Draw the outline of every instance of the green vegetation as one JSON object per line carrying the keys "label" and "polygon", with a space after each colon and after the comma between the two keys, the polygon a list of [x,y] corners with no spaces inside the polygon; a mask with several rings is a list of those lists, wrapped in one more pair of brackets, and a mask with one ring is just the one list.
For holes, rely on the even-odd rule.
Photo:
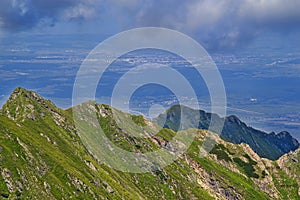
{"label": "green vegetation", "polygon": [[143,127],[147,126],[146,125],[144,117],[140,115],[136,116],[138,115],[131,115],[132,120],[138,125],[139,125]]}
{"label": "green vegetation", "polygon": [[228,152],[228,149],[222,144],[216,144],[210,152],[211,153],[217,155],[217,158],[220,160],[224,160],[228,162],[233,160],[229,157],[229,156],[227,152]]}
{"label": "green vegetation", "polygon": [[278,134],[269,134],[265,132],[258,130],[248,126],[244,123],[237,117],[232,115],[224,119],[220,117],[215,114],[207,113],[205,111],[192,109],[184,106],[175,105],[170,108],[164,113],[158,116],[155,120],[159,125],[169,128],[176,131],[182,128],[186,129],[193,128],[197,128],[203,130],[208,130],[213,115],[214,117],[214,124],[222,127],[222,132],[220,136],[223,140],[236,144],[246,143],[261,157],[267,158],[272,160],[276,160],[284,154],[297,149],[300,145],[290,134],[286,132],[282,132]]}
{"label": "green vegetation", "polygon": [[[269,174],[273,177],[274,183],[281,199],[299,199],[298,190],[299,165],[293,161],[299,157],[292,157],[286,165],[290,170],[289,175],[277,165],[272,163],[273,168],[260,169],[257,161],[242,150],[239,145],[217,144],[210,153],[215,154],[218,160],[222,160],[231,165],[229,166],[220,164],[209,157],[199,157],[199,152],[205,132],[197,129],[190,132],[197,132],[196,138],[186,153],[182,155],[171,164],[162,169],[156,168],[152,173],[136,174],[117,171],[103,164],[92,155],[84,146],[73,124],[71,108],[66,111],[58,108],[52,103],[33,92],[18,88],[14,92],[8,101],[0,111],[0,199],[151,199],[215,199],[216,196],[224,198],[273,199],[272,194],[257,188],[257,172],[261,171],[262,179]],[[139,116],[127,114],[105,105],[94,104],[99,123],[104,132],[111,142],[126,150],[140,153],[154,151],[161,148],[174,138],[178,133],[166,128],[161,129],[156,125]],[[230,166],[237,166],[241,173],[234,170]],[[131,125],[128,120],[133,120],[137,124]],[[146,134],[150,137],[137,137]],[[116,116],[112,117],[113,112]]]}
{"label": "green vegetation", "polygon": [[256,173],[255,172],[254,166],[258,163],[256,162],[250,158],[248,154],[244,154],[244,157],[249,161],[247,162],[246,162],[239,158],[233,158],[233,161],[238,164],[239,167],[241,167],[248,177],[259,178],[259,175]]}
{"label": "green vegetation", "polygon": [[262,172],[262,178],[265,178],[267,175],[266,171],[264,169]]}

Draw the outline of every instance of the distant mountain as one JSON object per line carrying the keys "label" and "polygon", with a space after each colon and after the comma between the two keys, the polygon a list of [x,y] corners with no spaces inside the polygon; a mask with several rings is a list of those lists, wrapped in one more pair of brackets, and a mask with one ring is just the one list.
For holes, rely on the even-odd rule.
{"label": "distant mountain", "polygon": [[212,117],[213,115],[218,125],[224,123],[224,127],[220,136],[223,140],[237,144],[244,143],[248,144],[259,156],[273,160],[277,159],[284,154],[296,150],[299,146],[299,142],[288,133],[289,132],[284,131],[277,134],[273,132],[269,134],[259,130],[253,128],[248,126],[237,117],[233,115],[229,116],[224,119],[215,114],[208,113],[202,110],[196,110],[183,106],[175,105],[168,109],[165,113],[160,115],[154,121],[165,128],[169,128],[176,131],[182,129],[195,128],[207,130],[209,126]]}
{"label": "distant mountain", "polygon": [[[93,103],[91,107],[96,109],[99,123],[109,139],[121,148],[128,151],[141,153],[155,150],[166,147],[171,139],[176,135],[191,132],[196,133],[196,137],[189,149],[171,164],[164,168],[148,173],[135,174],[117,171],[101,163],[83,144],[74,125],[72,115],[73,109],[63,110],[56,107],[51,101],[46,100],[36,93],[22,88],[17,88],[0,111],[0,199],[155,199],[275,199],[300,199],[299,160],[299,149],[286,155],[275,161],[261,158],[246,144],[233,144],[222,140],[215,134],[217,143],[207,157],[199,157],[199,149],[208,131],[195,129],[191,129],[177,133],[169,129],[162,129],[155,135],[144,138],[135,137],[126,131],[118,126],[112,113],[115,109],[105,105]],[[141,127],[142,132],[155,130],[157,126],[143,117],[117,111],[120,119],[127,125],[126,119],[130,118]],[[132,133],[137,130],[131,129]]]}

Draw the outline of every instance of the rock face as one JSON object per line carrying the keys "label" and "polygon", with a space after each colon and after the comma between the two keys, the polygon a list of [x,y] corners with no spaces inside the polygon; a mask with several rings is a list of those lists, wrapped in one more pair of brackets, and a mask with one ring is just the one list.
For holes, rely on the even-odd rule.
{"label": "rock face", "polygon": [[[117,171],[101,163],[101,158],[96,159],[94,155],[85,148],[73,124],[72,115],[72,109],[65,111],[58,108],[49,101],[44,99],[34,92],[19,88],[14,91],[8,101],[0,112],[0,199],[260,199],[299,199],[299,176],[300,172],[299,159],[299,149],[295,151],[285,155],[276,161],[262,158],[245,143],[235,144],[227,142],[215,135],[216,144],[206,157],[201,157],[199,153],[204,139],[210,132],[197,129],[191,129],[177,133],[170,129],[161,129],[156,135],[151,131],[157,131],[159,127],[145,118],[124,113],[108,106],[90,103],[89,111],[96,112],[99,122],[107,137],[119,147],[131,152],[142,153],[170,147],[170,142],[176,134],[195,133],[196,137],[189,149],[171,164],[162,169],[157,169],[148,173],[136,174]],[[235,117],[228,119],[231,123],[243,125]],[[131,118],[140,128],[127,124]],[[122,127],[118,127],[115,119],[122,121]],[[281,133],[280,138],[288,137],[287,133]],[[113,118],[111,113],[117,113],[117,117]],[[123,125],[133,132],[123,129]],[[145,138],[136,137],[142,134]]]}
{"label": "rock face", "polygon": [[[248,126],[237,117],[233,115],[225,118],[222,118],[215,114],[207,113],[201,110],[194,110],[190,108],[182,106],[175,105],[159,116],[155,121],[162,126],[166,128],[170,128],[176,131],[178,130],[192,128],[204,129],[208,129],[212,118],[214,119],[216,124],[224,124],[222,132],[220,137],[224,140],[230,142],[237,144],[244,143],[248,144],[259,156],[273,160],[277,160],[281,156],[286,153],[296,150],[299,146],[299,142],[288,133],[284,131],[277,134],[273,132],[269,134],[259,130],[253,128]],[[181,121],[181,128],[180,126]]]}
{"label": "rock face", "polygon": [[27,90],[20,88],[16,88],[10,96],[8,100],[3,106],[0,112],[3,115],[16,122],[20,126],[19,122],[24,122],[28,120],[35,121],[45,120],[50,117],[58,126],[63,126],[70,129],[73,127],[69,126],[73,123],[71,121],[67,122],[67,118],[65,116],[66,112],[62,109],[58,108],[49,100],[45,99],[35,92]]}
{"label": "rock face", "polygon": [[298,149],[283,156],[276,161],[279,167],[287,174],[291,177],[295,178],[299,185],[300,183],[300,175],[299,177],[300,171],[300,148],[298,148]]}

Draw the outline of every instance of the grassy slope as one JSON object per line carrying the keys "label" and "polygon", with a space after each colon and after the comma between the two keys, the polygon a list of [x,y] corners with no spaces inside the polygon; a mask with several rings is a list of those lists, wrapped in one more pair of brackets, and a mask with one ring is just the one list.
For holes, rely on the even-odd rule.
{"label": "grassy slope", "polygon": [[262,157],[274,160],[276,160],[281,156],[286,153],[297,148],[297,144],[293,144],[293,138],[289,134],[285,137],[273,134],[268,134],[250,127],[241,121],[235,116],[230,116],[225,118],[225,120],[214,114],[208,113],[201,110],[195,110],[184,106],[174,105],[156,119],[157,123],[162,126],[167,127],[174,130],[180,130],[179,125],[181,121],[182,130],[183,129],[191,128],[208,129],[212,116],[215,116],[215,124],[222,124],[223,121],[225,126],[222,126],[222,132],[221,137],[223,140],[237,144],[243,143],[247,143],[253,149]]}
{"label": "grassy slope", "polygon": [[[24,91],[22,95],[17,97],[4,107],[4,111],[9,110],[15,114],[16,107],[21,106],[17,112],[28,112],[23,106],[29,104],[34,106],[34,120],[21,115],[14,121],[0,114],[0,168],[2,176],[0,176],[0,198],[18,199],[68,199],[72,198],[79,199],[175,199],[212,199],[219,195],[226,197],[242,195],[245,199],[269,199],[268,195],[257,188],[253,178],[245,177],[246,171],[240,166],[232,161],[237,157],[246,152],[238,152],[239,147],[232,149],[225,149],[221,146],[212,153],[221,155],[218,159],[231,163],[239,169],[240,173],[234,172],[229,168],[215,161],[211,157],[203,158],[198,157],[199,147],[203,143],[200,137],[193,142],[186,155],[162,170],[151,173],[137,174],[119,172],[99,163],[86,150],[73,128],[71,111],[63,111],[49,102],[37,101],[25,95],[28,92]],[[105,125],[105,130],[108,137],[123,149],[140,152],[154,150],[160,147],[148,139],[143,140],[130,137],[124,132],[116,128],[116,123],[109,117],[107,118],[99,118],[100,124]],[[171,130],[163,129],[156,137],[163,142],[171,139],[175,133]],[[199,183],[211,178],[218,183],[218,188],[230,194],[220,193],[210,184],[211,190]],[[279,168],[275,176],[275,183],[281,181],[276,176],[288,176]],[[291,178],[291,186],[294,192],[299,185]],[[200,166],[203,172],[196,171],[190,162]],[[133,117],[141,126],[148,126],[143,123],[141,118]],[[279,192],[285,197],[287,190],[281,188]],[[261,177],[262,172],[255,166],[255,172]],[[296,199],[300,197],[293,193],[290,198]],[[61,121],[53,118],[57,113],[60,117]],[[123,114],[122,119],[126,119],[128,114]],[[203,135],[203,131],[199,131],[199,135]],[[109,113],[110,107],[105,107]],[[118,132],[117,137],[114,135]]]}

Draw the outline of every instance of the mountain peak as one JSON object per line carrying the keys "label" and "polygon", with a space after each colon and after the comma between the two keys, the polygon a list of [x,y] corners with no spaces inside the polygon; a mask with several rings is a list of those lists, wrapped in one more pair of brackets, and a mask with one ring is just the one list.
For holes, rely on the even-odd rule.
{"label": "mountain peak", "polygon": [[[199,157],[199,152],[208,131],[184,130],[179,134],[186,135],[196,131],[197,135],[188,150],[184,152],[170,165],[165,168],[153,167],[150,173],[145,174],[139,173],[134,174],[112,168],[102,160],[102,154],[96,154],[82,139],[81,133],[75,127],[72,121],[72,109],[81,109],[81,105],[93,112],[97,112],[97,119],[107,138],[114,146],[104,142],[95,137],[95,150],[102,150],[101,145],[109,145],[111,152],[104,152],[103,156],[114,156],[115,145],[123,151],[140,155],[157,151],[161,149],[171,152],[177,149],[173,146],[185,144],[177,140],[175,132],[167,129],[161,129],[151,122],[141,117],[119,111],[109,106],[92,101],[81,104],[66,111],[61,110],[49,101],[44,99],[36,93],[22,88],[16,88],[1,112],[4,111],[0,117],[0,167],[1,171],[0,180],[0,199],[120,199],[125,197],[129,199],[253,199],[299,199],[299,187],[300,183],[299,174],[299,150],[292,152],[275,162],[260,158],[250,145],[244,143],[234,144],[227,142],[216,136],[216,144],[206,157]],[[192,119],[191,124],[201,122],[201,127],[205,127],[212,114],[190,109],[186,119]],[[228,128],[236,126],[237,117],[229,117]],[[176,112],[172,112],[167,120],[178,120]],[[192,121],[194,112],[202,112],[199,119]],[[78,119],[89,122],[88,115]],[[279,136],[288,138],[289,134],[282,132]],[[252,131],[253,139],[261,133]],[[126,154],[118,159],[126,160]],[[133,119],[137,127],[130,123]],[[14,121],[10,120],[5,116],[10,116]],[[148,167],[146,162],[141,167]],[[171,145],[173,140],[177,145]],[[242,128],[248,129],[244,124]],[[271,146],[272,151],[275,146]],[[118,164],[118,160],[113,160]],[[131,164],[135,165],[135,161]]]}
{"label": "mountain peak", "polygon": [[21,87],[18,87],[14,89],[13,93],[15,93],[26,92],[27,90],[26,89]]}
{"label": "mountain peak", "polygon": [[237,144],[244,143],[248,144],[259,156],[275,160],[284,154],[294,150],[300,146],[298,141],[294,138],[288,132],[284,131],[277,134],[273,133],[268,134],[268,133],[255,129],[249,126],[240,120],[237,116],[233,115],[224,118],[224,119],[215,114],[209,113],[202,110],[194,110],[188,107],[184,107],[185,111],[185,118],[181,120],[180,106],[178,105],[170,108],[167,112],[160,116],[156,119],[157,123],[166,128],[172,129],[176,131],[181,123],[184,129],[193,128],[204,129],[208,129],[213,115],[215,116],[216,123],[221,124],[219,123],[224,122],[222,133],[220,136],[223,140]]}
{"label": "mountain peak", "polygon": [[45,114],[44,109],[50,110],[48,109],[53,110],[57,109],[55,105],[49,100],[45,99],[35,92],[30,90],[27,90],[21,87],[17,87],[19,88],[14,89],[6,103],[4,104],[2,108],[1,113],[5,115],[9,118],[16,121],[23,121],[27,118],[32,119],[30,120],[35,120],[40,116],[46,115]]}
{"label": "mountain peak", "polygon": [[28,101],[33,100],[40,101],[44,100],[44,98],[40,96],[40,95],[35,92],[30,90],[26,90],[26,89],[21,87],[17,87],[11,94],[7,102],[7,103],[9,102],[13,102],[15,100],[19,100],[17,99],[22,98],[24,100]]}

